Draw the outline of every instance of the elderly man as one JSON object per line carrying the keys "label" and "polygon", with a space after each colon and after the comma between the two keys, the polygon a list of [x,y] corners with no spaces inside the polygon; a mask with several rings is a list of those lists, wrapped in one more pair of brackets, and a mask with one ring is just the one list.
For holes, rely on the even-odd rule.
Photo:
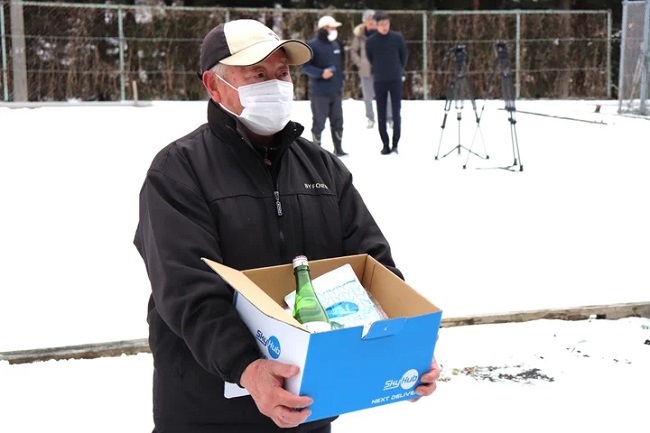
{"label": "elderly man", "polygon": [[[263,358],[253,337],[233,305],[233,289],[201,261],[202,256],[240,270],[289,263],[294,256],[307,253],[312,260],[357,253],[368,253],[401,277],[393,262],[389,245],[352,183],[351,174],[336,156],[300,136],[305,128],[291,120],[293,90],[289,67],[307,62],[312,54],[305,42],[281,39],[267,27],[255,20],[236,20],[215,27],[203,40],[200,59],[202,81],[209,95],[207,123],[163,148],[153,159],[140,193],[140,218],[134,242],[144,261],[153,290],[148,305],[149,343],[153,357],[153,408],[154,432],[202,433],[213,432],[279,432],[283,431],[320,433],[331,432],[331,418],[306,423],[312,398],[292,394],[283,388],[285,379],[298,375],[298,367]],[[423,383],[415,391],[422,396],[433,393],[440,372],[434,360],[431,371],[421,377]],[[229,399],[224,397],[225,382],[238,383],[251,395]],[[307,188],[317,182],[328,188]]]}

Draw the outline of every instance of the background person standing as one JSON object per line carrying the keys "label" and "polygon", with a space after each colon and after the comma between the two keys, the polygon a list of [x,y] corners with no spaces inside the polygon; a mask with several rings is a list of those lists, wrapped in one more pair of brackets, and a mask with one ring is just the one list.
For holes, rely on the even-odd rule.
{"label": "background person standing", "polygon": [[337,28],[343,24],[328,16],[322,16],[318,22],[318,29],[315,37],[307,42],[313,52],[313,56],[310,61],[302,65],[302,70],[309,78],[309,87],[312,116],[312,137],[314,142],[320,145],[322,133],[325,127],[325,122],[329,118],[332,139],[336,156],[348,155],[342,148],[343,121],[342,100],[342,94],[344,78],[344,53],[341,43],[337,40],[338,34]]}
{"label": "background person standing", "polygon": [[[368,9],[362,13],[362,23],[356,26],[353,31],[354,36],[350,49],[350,53],[353,63],[357,66],[365,108],[365,112],[367,119],[367,129],[373,128],[375,124],[375,116],[373,107],[373,103],[375,96],[371,67],[366,54],[366,39],[376,32],[376,24],[374,20],[375,11]],[[387,105],[387,119],[390,125],[392,125],[392,111],[389,98]]]}
{"label": "background person standing", "polygon": [[[406,43],[401,33],[390,30],[390,17],[385,11],[377,11],[374,17],[378,30],[366,41],[366,53],[372,69],[374,88],[377,102],[378,122],[379,133],[383,144],[381,154],[397,153],[398,145],[401,134],[401,105],[403,78],[404,69],[408,58]],[[387,103],[388,95],[390,95],[393,119],[393,126],[392,147],[389,147],[389,139],[387,131]]]}

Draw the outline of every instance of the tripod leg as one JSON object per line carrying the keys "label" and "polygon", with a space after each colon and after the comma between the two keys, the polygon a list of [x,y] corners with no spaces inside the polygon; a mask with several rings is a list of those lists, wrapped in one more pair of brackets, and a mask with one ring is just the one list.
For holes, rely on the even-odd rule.
{"label": "tripod leg", "polygon": [[513,165],[517,167],[519,158],[518,157],[518,153],[516,149],[515,140],[516,135],[515,126],[515,122],[512,117],[512,112],[510,112],[509,115],[510,128],[513,158],[514,159],[513,164]]}
{"label": "tripod leg", "polygon": [[[444,109],[445,113],[441,127],[441,132],[437,152],[435,156],[435,160],[438,160],[441,145],[444,131],[448,114],[451,108],[452,102],[456,101],[455,102],[456,107],[458,110],[458,102],[456,99],[456,94],[458,90],[456,85],[456,81],[454,78],[450,83],[447,89],[445,104]],[[442,158],[443,158],[451,152],[446,153]]]}
{"label": "tripod leg", "polygon": [[462,109],[462,105],[460,109],[460,110],[457,111],[457,147],[456,145],[458,155],[460,155],[461,151],[461,131]]}
{"label": "tripod leg", "polygon": [[483,159],[489,159],[489,155],[487,152],[487,146],[486,146],[484,138],[482,134],[482,130],[480,128],[480,123],[477,123],[476,133],[477,131],[479,135],[480,135],[482,144],[483,144],[483,152],[485,156],[484,157],[476,153],[475,154]]}
{"label": "tripod leg", "polygon": [[510,128],[513,158],[513,167],[519,166],[519,171],[523,171],[523,167],[519,151],[518,139],[516,131],[516,123],[515,114],[516,110],[515,105],[515,91],[511,73],[509,60],[505,51],[501,51],[498,61],[502,68],[501,78],[502,88],[502,96],[505,103],[505,108],[508,113],[508,120],[510,124]]}
{"label": "tripod leg", "polygon": [[[465,169],[468,163],[470,155],[473,154],[483,159],[489,159],[486,148],[485,141],[482,135],[482,131],[480,128],[480,123],[483,113],[485,106],[485,101],[481,111],[480,116],[476,108],[476,104],[474,99],[472,99],[472,103],[475,115],[476,124],[476,128],[473,135],[471,143],[469,148],[465,148],[468,150],[468,153],[465,164],[463,167]],[[481,140],[483,144],[483,152],[486,156],[483,156],[472,150],[476,139],[476,137],[479,132],[481,136]],[[473,93],[471,96],[473,97]]]}
{"label": "tripod leg", "polygon": [[441,132],[439,140],[439,142],[436,155],[435,156],[435,160],[438,160],[438,155],[439,155],[445,126],[446,126],[446,123],[448,112],[446,109],[445,112],[443,120],[441,127]]}
{"label": "tripod leg", "polygon": [[513,148],[514,166],[519,165],[519,171],[523,171],[523,163],[522,163],[519,149],[517,133],[516,132],[516,121],[514,117],[514,112],[511,110],[509,119],[510,125],[511,135],[511,139]]}
{"label": "tripod leg", "polygon": [[461,144],[460,143],[460,133],[461,129],[460,129],[462,117],[462,111],[463,105],[462,101],[456,100],[455,105],[457,112],[457,124],[458,132],[457,130],[458,138],[458,144],[445,154],[441,157],[444,158],[450,154],[455,150],[457,150],[460,155]]}

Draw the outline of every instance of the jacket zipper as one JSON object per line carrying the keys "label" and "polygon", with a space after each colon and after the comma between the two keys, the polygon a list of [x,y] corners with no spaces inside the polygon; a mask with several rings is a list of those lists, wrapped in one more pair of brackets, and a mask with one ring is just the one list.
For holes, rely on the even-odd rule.
{"label": "jacket zipper", "polygon": [[[274,189],[273,195],[274,194],[276,209],[276,213],[279,219],[283,216],[282,206],[280,200],[280,194],[277,189],[277,185],[272,176],[267,169],[263,160],[260,162],[262,169],[267,175]],[[285,253],[285,240],[283,231],[279,220],[278,222],[279,233],[280,249],[280,257],[284,257]],[[243,136],[240,135],[240,139],[245,143],[247,143]],[[252,149],[254,152],[256,150]]]}
{"label": "jacket zipper", "polygon": [[[280,248],[281,257],[284,257],[285,253],[285,243],[284,234],[281,225],[280,220],[278,223],[279,230]],[[283,216],[282,207],[280,200],[280,196],[279,191],[275,190],[274,194],[276,201],[276,208],[277,214],[279,218]]]}
{"label": "jacket zipper", "polygon": [[274,195],[276,200],[276,208],[278,217],[280,217],[283,215],[282,210],[282,206],[280,200],[279,191],[275,190],[277,191],[274,191]]}

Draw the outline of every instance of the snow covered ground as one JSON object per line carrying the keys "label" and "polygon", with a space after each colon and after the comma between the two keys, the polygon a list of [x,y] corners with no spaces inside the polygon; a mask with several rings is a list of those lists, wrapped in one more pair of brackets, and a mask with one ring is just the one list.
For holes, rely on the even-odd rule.
{"label": "snow covered ground", "polygon": [[[381,156],[377,130],[366,130],[362,101],[344,101],[346,162],[355,177],[356,184],[393,247],[394,257],[409,283],[443,310],[443,317],[512,311],[650,300],[648,201],[650,120],[616,115],[617,101],[517,101],[517,130],[523,172],[498,169],[513,163],[509,123],[501,101],[476,101],[479,110],[486,105],[478,134],[471,105],[466,103],[459,123],[453,107],[443,130],[444,101],[404,101],[403,132],[399,155]],[[145,315],[149,288],[142,262],[131,243],[137,219],[137,194],[152,156],[165,144],[197,127],[205,118],[205,102],[160,102],[147,107],[49,107],[33,109],[0,108],[0,189],[4,207],[0,217],[0,352],[147,337]],[[414,404],[401,403],[342,416],[335,424],[335,431],[357,431],[362,428],[461,431],[480,429],[509,432],[558,430],[643,431],[647,426],[650,353],[648,318],[570,322],[550,321],[441,329],[436,353],[443,367],[443,380],[434,396]],[[12,365],[0,362],[0,431],[139,432],[151,430],[151,357],[144,354],[119,358]],[[294,118],[309,129],[311,122],[308,102],[296,102]],[[454,152],[442,157],[459,143],[490,159]],[[324,146],[331,149],[328,133],[324,133]]]}
{"label": "snow covered ground", "polygon": [[[650,348],[650,319],[631,318],[618,320],[566,321],[544,320],[515,324],[483,325],[441,329],[436,352],[444,371],[436,393],[415,403],[402,402],[343,415],[334,423],[334,433],[363,431],[462,432],[482,431],[506,433],[564,431],[580,431],[596,433],[647,431]],[[0,431],[15,433],[50,431],[110,433],[139,433],[151,431],[151,379],[152,361],[149,353],[134,356],[12,365],[0,364]]]}

